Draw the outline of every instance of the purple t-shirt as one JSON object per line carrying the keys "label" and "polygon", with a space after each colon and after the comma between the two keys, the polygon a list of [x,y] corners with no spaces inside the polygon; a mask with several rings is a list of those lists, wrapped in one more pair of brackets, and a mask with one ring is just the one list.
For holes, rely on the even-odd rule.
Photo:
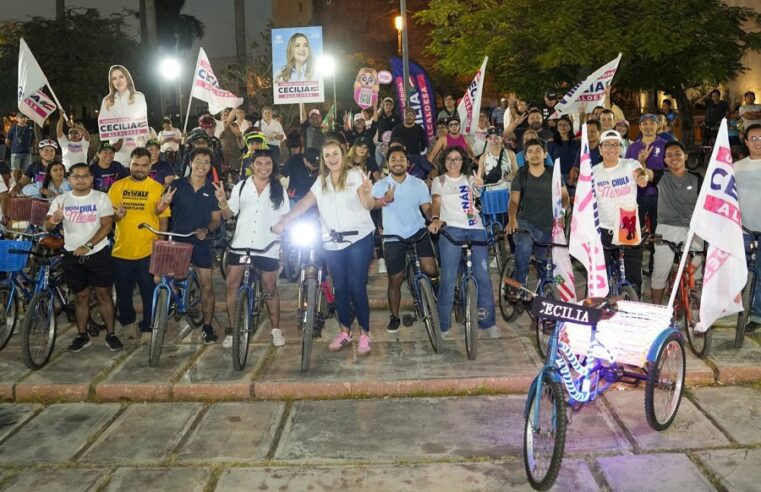
{"label": "purple t-shirt", "polygon": [[[656,137],[654,141],[651,145],[652,151],[646,161],[646,168],[655,171],[663,172],[666,168],[664,158],[666,141],[662,138]],[[645,144],[640,139],[631,143],[626,152],[626,158],[637,160],[639,152],[645,148]],[[657,187],[651,182],[643,189],[639,189],[638,196],[652,196],[657,195]]]}

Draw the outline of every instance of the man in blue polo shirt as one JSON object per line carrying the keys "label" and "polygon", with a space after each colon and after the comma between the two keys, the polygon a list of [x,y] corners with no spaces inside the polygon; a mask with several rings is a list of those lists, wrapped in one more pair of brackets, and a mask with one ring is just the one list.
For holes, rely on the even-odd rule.
{"label": "man in blue polo shirt", "polygon": [[170,189],[175,189],[171,199],[172,217],[170,231],[180,233],[196,232],[196,237],[176,238],[176,240],[191,243],[194,247],[191,262],[196,268],[202,292],[203,328],[202,339],[204,343],[212,343],[217,340],[217,336],[211,324],[213,318],[215,303],[212,280],[212,247],[208,236],[220,226],[221,215],[213,186],[206,178],[211,169],[213,154],[209,148],[194,148],[190,154],[190,175],[172,182]]}
{"label": "man in blue polo shirt", "polygon": [[[406,150],[400,146],[394,146],[387,151],[386,158],[389,167],[390,175],[376,182],[372,192],[376,200],[376,207],[382,207],[384,234],[397,235],[406,238],[412,237],[425,227],[425,220],[421,211],[431,219],[431,197],[427,186],[424,181],[407,173],[409,161]],[[388,297],[391,314],[387,329],[388,333],[397,333],[400,325],[399,313],[401,290],[407,245],[397,240],[387,239],[384,242],[384,255],[388,276]],[[433,247],[429,235],[424,235],[415,245],[420,260],[421,268],[431,277],[437,276],[437,267]]]}

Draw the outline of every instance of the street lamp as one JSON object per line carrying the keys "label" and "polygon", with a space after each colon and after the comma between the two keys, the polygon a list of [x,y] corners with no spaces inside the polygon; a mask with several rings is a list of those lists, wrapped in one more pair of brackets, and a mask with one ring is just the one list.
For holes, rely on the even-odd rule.
{"label": "street lamp", "polygon": [[317,59],[317,69],[323,77],[332,77],[333,81],[334,117],[334,125],[337,118],[338,112],[336,86],[336,79],[337,65],[335,59],[330,54],[324,54]]}
{"label": "street lamp", "polygon": [[397,39],[398,55],[401,56],[402,54],[402,41],[403,23],[403,19],[401,15],[395,17],[395,27],[397,31]]}
{"label": "street lamp", "polygon": [[171,56],[166,56],[160,62],[159,67],[159,71],[163,79],[169,82],[177,81],[177,90],[179,109],[178,114],[182,115],[182,98],[180,80],[181,71],[182,67],[179,61],[175,58]]}

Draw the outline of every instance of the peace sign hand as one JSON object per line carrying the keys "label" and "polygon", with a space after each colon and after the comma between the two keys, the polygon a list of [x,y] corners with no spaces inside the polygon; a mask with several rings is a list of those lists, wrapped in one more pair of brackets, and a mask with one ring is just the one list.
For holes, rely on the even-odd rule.
{"label": "peace sign hand", "polygon": [[372,192],[372,183],[370,179],[371,174],[369,171],[367,175],[366,176],[363,172],[362,177],[362,183],[359,188],[359,191],[363,194],[368,194]]}
{"label": "peace sign hand", "polygon": [[643,149],[638,152],[638,158],[637,156],[638,161],[644,165],[647,160],[651,154],[653,150],[653,148],[649,142]]}
{"label": "peace sign hand", "polygon": [[166,191],[162,196],[160,201],[166,205],[167,205],[171,204],[173,197],[177,190],[177,188],[168,187]]}
{"label": "peace sign hand", "polygon": [[479,188],[483,188],[484,186],[484,181],[482,177],[478,175],[478,171],[473,171],[472,175],[473,177],[473,183],[475,187]]}
{"label": "peace sign hand", "polygon": [[388,188],[385,194],[384,193],[384,197],[386,204],[394,202],[395,186],[390,183],[389,182]]}
{"label": "peace sign hand", "polygon": [[212,182],[213,187],[214,185],[215,191],[215,197],[219,202],[223,202],[227,200],[226,191],[225,193],[224,186],[220,183],[216,183]]}
{"label": "peace sign hand", "polygon": [[61,223],[64,217],[63,210],[63,203],[60,203],[58,207],[53,213],[50,217],[50,221],[52,224],[56,224],[56,225]]}

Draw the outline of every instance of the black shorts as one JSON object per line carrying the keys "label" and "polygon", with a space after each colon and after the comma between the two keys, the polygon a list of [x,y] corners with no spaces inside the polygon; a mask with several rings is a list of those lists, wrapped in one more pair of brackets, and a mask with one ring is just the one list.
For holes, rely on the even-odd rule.
{"label": "black shorts", "polygon": [[[261,272],[276,272],[279,268],[279,260],[277,259],[260,256],[251,256],[251,260],[255,268]],[[247,260],[247,255],[230,252],[228,254],[228,263],[230,266],[239,265],[247,265],[246,258]]]}
{"label": "black shorts", "polygon": [[64,279],[70,290],[74,293],[78,293],[90,287],[111,287],[114,282],[114,264],[110,248],[107,247],[98,252],[87,256],[76,256],[68,252],[64,253],[62,260]]}
{"label": "black shorts", "polygon": [[191,258],[191,264],[198,268],[210,269],[213,265],[213,258],[211,240],[198,241],[193,238],[177,238],[176,242],[182,242],[193,245],[193,250]]}
{"label": "black shorts", "polygon": [[[383,250],[388,276],[392,276],[398,274],[404,270],[406,259],[407,244],[400,241],[388,241],[384,241]],[[429,234],[425,236],[414,244],[419,257],[435,257],[434,251]]]}

